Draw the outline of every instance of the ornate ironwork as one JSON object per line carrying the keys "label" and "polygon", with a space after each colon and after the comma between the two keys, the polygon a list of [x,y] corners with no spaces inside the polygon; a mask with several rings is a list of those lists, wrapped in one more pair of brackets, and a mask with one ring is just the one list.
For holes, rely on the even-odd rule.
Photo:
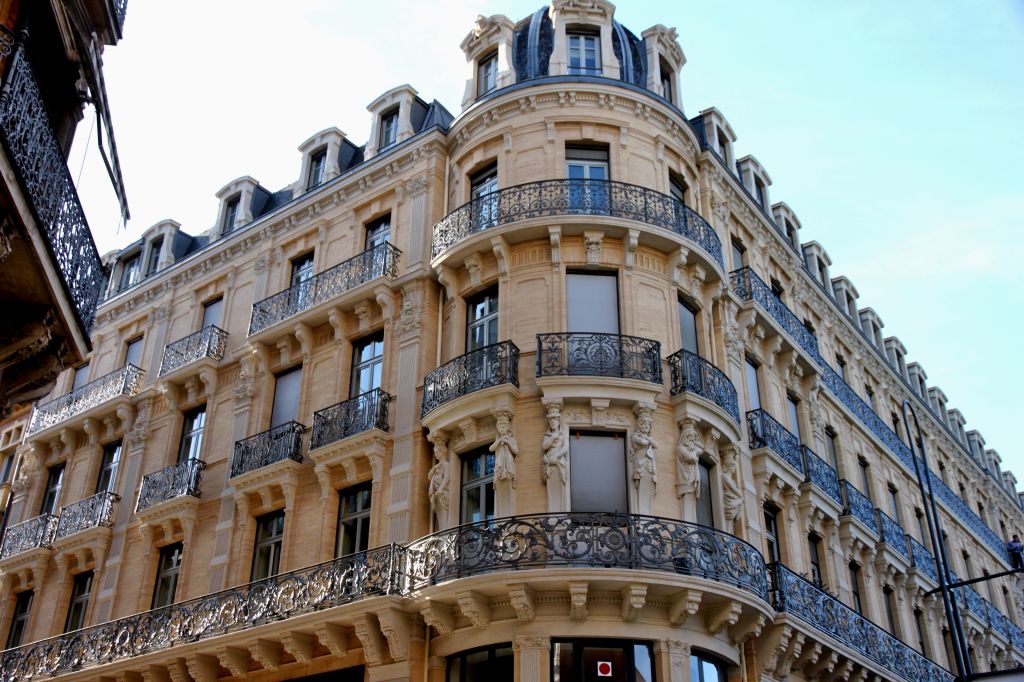
{"label": "ornate ironwork", "polygon": [[768,601],[769,587],[763,558],[758,550],[738,538],[713,528],[675,520],[626,514],[578,513],[559,513],[511,517],[460,526],[425,537],[408,545],[408,586],[410,590],[463,577],[496,571],[563,566],[614,567],[665,571],[699,577],[736,586]]}
{"label": "ornate ironwork", "polygon": [[984,623],[988,623],[988,616],[984,601],[980,594],[972,586],[963,586],[958,589],[961,606],[971,611],[979,619]]}
{"label": "ornate ironwork", "polygon": [[804,473],[801,445],[798,437],[793,434],[764,410],[752,410],[747,413],[748,432],[751,449],[767,448],[775,452],[787,463],[800,473]]}
{"label": "ornate ironwork", "polygon": [[250,336],[291,316],[326,302],[357,287],[380,277],[396,278],[398,274],[398,262],[401,254],[400,250],[386,242],[365,251],[302,282],[274,295],[253,304],[252,314],[249,329]]}
{"label": "ornate ironwork", "polygon": [[202,473],[206,466],[205,462],[195,459],[189,459],[144,476],[136,509],[142,511],[150,508],[160,503],[182,496],[189,496],[197,498],[201,496],[200,486]]}
{"label": "ornate ironwork", "polygon": [[842,514],[852,516],[863,524],[875,534],[879,535],[879,531],[874,507],[870,499],[845,478],[842,482],[842,488],[845,502]]}
{"label": "ornate ironwork", "polygon": [[662,372],[659,342],[638,337],[603,333],[569,332],[537,334],[538,348],[536,366],[537,377],[554,376],[594,376],[633,379],[662,384]]}
{"label": "ornate ironwork", "polygon": [[102,492],[72,504],[62,507],[54,536],[55,541],[75,534],[82,531],[98,527],[111,527],[113,523],[113,511],[114,505],[120,498],[117,494],[110,492]]}
{"label": "ornate ironwork", "polygon": [[907,536],[912,563],[915,568],[937,582],[938,578],[938,574],[935,560],[930,551],[921,543],[911,536]]}
{"label": "ornate ironwork", "polygon": [[37,548],[51,548],[54,537],[54,533],[57,527],[58,517],[50,514],[44,514],[8,528],[4,534],[3,543],[0,547],[0,560],[6,559],[26,551]]}
{"label": "ornate ironwork", "polygon": [[732,287],[741,299],[754,301],[761,306],[776,323],[806,352],[816,361],[820,358],[816,336],[803,325],[799,319],[781,300],[761,278],[748,267],[744,267],[729,273]]}
{"label": "ornate ironwork", "polygon": [[504,341],[480,348],[458,357],[432,371],[424,378],[423,397],[421,416],[452,400],[476,391],[503,384],[519,387],[518,376],[519,350],[511,341]]}
{"label": "ornate ironwork", "polygon": [[769,566],[774,582],[774,608],[789,613],[865,656],[894,675],[909,682],[950,682],[954,679],[950,673],[835,598],[780,564],[776,563]]}
{"label": "ornate ironwork", "polygon": [[907,536],[903,529],[897,521],[889,516],[880,509],[876,509],[879,539],[905,558],[910,559],[911,557],[907,544]]}
{"label": "ornate ironwork", "polygon": [[697,354],[685,350],[681,350],[668,357],[671,384],[670,395],[675,396],[687,391],[711,401],[727,412],[738,425],[740,419],[736,389],[725,373]]}
{"label": "ornate ironwork", "polygon": [[203,358],[222,359],[226,350],[228,333],[218,327],[210,325],[197,332],[170,344],[165,347],[159,372],[159,376],[163,376],[188,364]]}
{"label": "ornate ironwork", "polygon": [[64,289],[86,337],[91,331],[98,302],[106,283],[107,274],[100,258],[66,162],[64,154],[51,126],[46,107],[24,46],[20,43],[15,49],[0,95],[0,137],[44,238]]}
{"label": "ornate ironwork", "polygon": [[119,30],[123,31],[124,22],[125,20],[128,0],[115,0],[115,9]]}
{"label": "ornate ironwork", "polygon": [[394,544],[382,547],[205,596],[37,642],[0,654],[0,679],[8,681],[48,677],[159,651],[264,624],[353,602],[369,596],[401,592],[401,566],[405,549]]}
{"label": "ornate ironwork", "polygon": [[302,463],[302,440],[306,427],[298,422],[290,421],[245,439],[236,442],[231,466],[230,477],[235,477],[286,459]]}
{"label": "ornate ironwork", "polygon": [[842,506],[842,499],[838,475],[835,469],[810,449],[806,446],[801,446],[802,459],[805,473],[805,480],[823,491],[826,495]]}
{"label": "ornate ironwork", "polygon": [[633,220],[669,230],[693,242],[724,269],[724,263],[720,239],[709,223],[694,210],[671,196],[641,186],[606,180],[574,179],[555,179],[523,184],[501,189],[476,198],[456,209],[433,227],[432,257],[436,257],[450,247],[471,235],[493,227],[541,217],[573,215],[595,215]]}
{"label": "ornate ironwork", "polygon": [[314,449],[356,434],[373,429],[388,430],[388,406],[393,397],[379,389],[374,389],[358,396],[318,411],[314,414],[310,448]]}
{"label": "ornate ironwork", "polygon": [[28,432],[28,436],[37,433],[91,409],[118,396],[134,396],[140,389],[144,372],[140,368],[129,364],[118,370],[89,383],[74,391],[35,407],[33,411]]}

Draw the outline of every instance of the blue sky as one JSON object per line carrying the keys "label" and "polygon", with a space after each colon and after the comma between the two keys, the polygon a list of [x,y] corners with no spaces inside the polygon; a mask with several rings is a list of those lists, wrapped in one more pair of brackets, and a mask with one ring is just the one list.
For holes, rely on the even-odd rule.
{"label": "blue sky", "polygon": [[[884,335],[895,335],[966,417],[1024,483],[1024,449],[1016,443],[1016,422],[1024,405],[1013,388],[1024,386],[1024,371],[1017,346],[1024,331],[1024,196],[1020,166],[1024,150],[1024,3],[1015,0],[943,1],[756,2],[621,2],[615,17],[637,34],[657,22],[677,28],[688,62],[681,74],[682,107],[691,116],[712,105],[721,109],[737,133],[737,155],[754,154],[773,178],[772,201],[785,200],[803,221],[802,240],[821,241],[833,260],[833,275],[846,274],[859,289],[861,306],[873,306],[886,324]],[[324,0],[292,0],[285,13],[277,0],[153,3],[129,2],[124,41],[105,55],[106,78],[133,219],[122,228],[86,117],[69,161],[101,252],[124,246],[162,218],[175,218],[191,234],[205,231],[216,218],[215,192],[232,179],[248,173],[272,190],[291,183],[299,174],[298,144],[317,131],[335,125],[361,144],[370,129],[366,104],[392,86],[407,82],[457,115],[468,70],[459,46],[478,14],[504,14],[515,21],[541,7],[541,1],[341,3]]]}

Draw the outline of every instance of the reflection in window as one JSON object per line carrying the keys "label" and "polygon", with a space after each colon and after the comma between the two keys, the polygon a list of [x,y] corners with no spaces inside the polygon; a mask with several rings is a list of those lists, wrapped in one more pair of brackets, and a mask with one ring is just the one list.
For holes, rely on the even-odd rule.
{"label": "reflection in window", "polygon": [[513,650],[511,644],[506,643],[456,654],[448,658],[447,682],[512,682],[514,674]]}
{"label": "reflection in window", "polygon": [[256,519],[256,535],[251,576],[252,581],[261,580],[276,575],[279,571],[284,529],[285,514],[283,510],[262,516]]}
{"label": "reflection in window", "polygon": [[568,33],[569,56],[569,75],[593,75],[600,76],[602,72],[601,65],[600,37],[596,34]]}
{"label": "reflection in window", "polygon": [[462,523],[473,523],[495,518],[494,495],[494,454],[486,450],[463,456],[461,520]]}
{"label": "reflection in window", "polygon": [[366,483],[344,489],[339,492],[340,502],[335,556],[339,557],[364,551],[368,548],[371,505],[371,497],[372,483]]}
{"label": "reflection in window", "polygon": [[480,60],[478,68],[477,95],[481,96],[493,90],[497,87],[498,64],[498,57],[496,51]]}
{"label": "reflection in window", "polygon": [[690,678],[691,682],[721,682],[726,679],[722,670],[722,666],[716,662],[699,653],[693,653],[690,657]]}

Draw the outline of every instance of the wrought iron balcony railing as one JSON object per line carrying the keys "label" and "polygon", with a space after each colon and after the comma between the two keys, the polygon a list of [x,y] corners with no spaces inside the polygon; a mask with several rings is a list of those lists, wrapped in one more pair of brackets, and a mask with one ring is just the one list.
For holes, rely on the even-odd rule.
{"label": "wrought iron balcony railing", "polygon": [[121,497],[111,492],[102,492],[72,504],[62,507],[54,536],[55,541],[59,540],[92,528],[113,526],[113,506]]}
{"label": "wrought iron balcony railing", "polygon": [[711,401],[727,412],[737,424],[740,422],[737,392],[734,386],[725,373],[697,354],[685,350],[681,350],[668,357],[671,384],[670,395],[675,396],[685,392],[689,392]]}
{"label": "wrought iron balcony railing", "polygon": [[557,376],[589,376],[632,379],[662,384],[662,373],[659,342],[638,337],[604,333],[570,332],[537,334],[537,344],[536,377]]}
{"label": "wrought iron balcony railing", "polygon": [[206,466],[205,462],[195,459],[186,460],[144,476],[140,491],[136,511],[143,511],[163,502],[183,496],[200,497],[200,487],[202,473]]}
{"label": "wrought iron balcony railing", "polygon": [[370,281],[382,277],[394,278],[398,276],[398,264],[401,252],[390,243],[384,242],[279,293],[253,304],[252,314],[249,329],[250,336],[301,312],[315,307]]}
{"label": "wrought iron balcony railing", "polygon": [[720,266],[725,268],[720,239],[708,222],[695,211],[673,197],[636,185],[605,180],[575,179],[555,179],[512,186],[478,197],[456,209],[433,227],[432,257],[436,257],[450,247],[471,235],[487,229],[530,219],[552,216],[579,215],[603,216],[633,220],[669,230],[695,243]]}
{"label": "wrought iron balcony railing", "polygon": [[879,530],[874,507],[870,499],[846,479],[841,481],[844,499],[843,515],[851,516],[862,523],[875,534],[879,535]]}
{"label": "wrought iron balcony railing", "polygon": [[908,682],[952,682],[954,678],[946,670],[828,594],[780,564],[776,563],[769,566],[773,579],[774,591],[774,606],[776,610],[788,613],[863,655],[894,675]]}
{"label": "wrought iron balcony railing", "polygon": [[8,528],[4,534],[3,543],[0,547],[0,560],[4,560],[29,550],[39,548],[51,548],[59,517],[49,514],[44,514]]}
{"label": "wrought iron balcony railing", "polygon": [[800,473],[804,474],[804,466],[803,455],[799,438],[792,433],[765,411],[760,409],[747,412],[748,431],[751,449],[766,448],[773,451]]}
{"label": "wrought iron balcony railing", "polygon": [[302,463],[302,440],[306,427],[298,422],[290,421],[245,439],[236,442],[231,466],[230,477],[235,477],[287,459]]}
{"label": "wrought iron balcony railing", "polygon": [[35,407],[27,434],[32,435],[74,417],[118,396],[133,396],[139,391],[144,373],[141,369],[129,364],[118,370],[89,383],[74,391]]}
{"label": "wrought iron balcony railing", "polygon": [[195,333],[170,344],[165,347],[159,372],[159,376],[163,376],[191,363],[203,358],[211,358],[218,361],[223,358],[227,343],[227,332],[215,326],[210,325]]}
{"label": "wrought iron balcony railing", "polygon": [[401,592],[401,569],[405,548],[395,545],[381,547],[204,596],[8,650],[0,654],[0,680],[8,681],[47,678],[167,649],[284,619],[351,603],[367,597]]}
{"label": "wrought iron balcony railing", "polygon": [[62,150],[49,121],[47,109],[24,46],[20,43],[16,46],[0,95],[0,138],[39,226],[61,283],[86,337],[91,331],[98,302],[106,283],[106,271],[101,261]]}
{"label": "wrought iron balcony railing", "polygon": [[909,560],[911,557],[907,542],[907,537],[903,529],[897,521],[879,509],[876,509],[877,517],[877,526],[880,540],[888,545],[898,553]]}
{"label": "wrought iron balcony railing", "polygon": [[123,31],[123,29],[127,8],[127,0],[115,0],[115,10],[118,23],[119,29]]}
{"label": "wrought iron balcony railing", "polygon": [[780,327],[795,340],[797,344],[816,361],[820,361],[817,339],[801,322],[797,316],[790,310],[762,279],[748,267],[743,267],[730,273],[731,284],[738,296],[744,300],[752,300],[759,304]]}
{"label": "wrought iron balcony railing", "polygon": [[564,566],[584,566],[656,570],[695,576],[738,587],[768,601],[769,587],[763,557],[754,547],[734,536],[710,527],[675,520],[626,514],[600,513],[555,513],[502,518],[466,525],[439,532],[416,541],[408,546],[408,588],[412,590],[458,578],[497,571]]}
{"label": "wrought iron balcony railing", "polygon": [[912,564],[915,568],[936,581],[938,580],[938,574],[935,560],[930,551],[921,543],[911,536],[907,537]]}
{"label": "wrought iron balcony railing", "polygon": [[358,396],[318,411],[314,414],[310,448],[314,449],[372,429],[388,431],[388,407],[393,397],[379,389],[374,389]]}
{"label": "wrought iron balcony railing", "polygon": [[842,499],[838,475],[834,468],[806,446],[801,446],[802,459],[805,473],[805,480],[820,489],[829,497],[842,506]]}
{"label": "wrought iron balcony railing", "polygon": [[497,385],[508,384],[519,387],[518,376],[519,350],[511,341],[504,341],[471,351],[448,362],[429,373],[424,379],[423,398],[421,417],[444,404],[459,397]]}

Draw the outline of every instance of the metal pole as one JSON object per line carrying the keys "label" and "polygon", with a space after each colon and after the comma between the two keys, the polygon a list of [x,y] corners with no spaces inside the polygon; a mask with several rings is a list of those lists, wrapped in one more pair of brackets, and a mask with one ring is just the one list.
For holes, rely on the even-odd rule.
{"label": "metal pole", "polygon": [[[927,456],[915,408],[905,398],[902,403],[902,415],[927,522],[930,537],[936,557],[939,586],[942,595],[944,608],[950,632],[959,682],[969,682],[973,674],[968,648],[956,602],[955,593],[950,590],[948,582],[948,564],[938,511],[930,478],[926,489],[924,477],[929,475]],[[915,432],[911,431],[908,410],[914,416]],[[922,461],[918,461],[915,443],[920,447]],[[916,437],[911,434],[916,432]]]}

